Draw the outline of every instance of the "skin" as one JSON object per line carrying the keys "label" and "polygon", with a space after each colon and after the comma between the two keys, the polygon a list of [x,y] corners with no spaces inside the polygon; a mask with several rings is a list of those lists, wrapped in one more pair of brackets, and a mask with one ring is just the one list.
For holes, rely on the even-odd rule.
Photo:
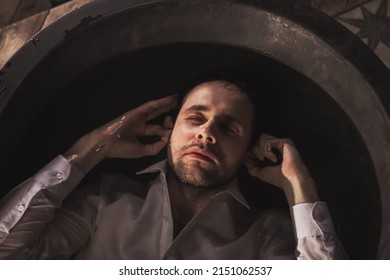
{"label": "skin", "polygon": [[[166,118],[163,125],[150,125],[147,122],[172,109],[177,105],[177,96],[169,96],[157,100],[153,100],[127,112],[110,122],[94,130],[80,138],[64,155],[73,165],[86,174],[105,158],[138,158],[150,155],[155,155],[159,153],[167,143],[172,127],[172,120],[168,117]],[[144,144],[140,143],[139,138],[145,136],[160,136],[160,140],[150,144]]]}
{"label": "skin", "polygon": [[201,84],[196,87],[187,95],[176,120],[168,146],[168,161],[171,171],[168,175],[168,186],[174,223],[174,235],[176,236],[182,229],[205,205],[213,195],[222,190],[232,181],[246,156],[250,139],[251,123],[253,116],[253,106],[245,95],[239,92],[234,88],[228,89],[215,82]]}
{"label": "skin", "polygon": [[[250,175],[284,190],[289,206],[301,203],[319,201],[316,185],[292,141],[286,138],[278,138],[263,133],[253,146],[249,147],[251,135],[251,125],[254,109],[247,96],[240,92],[234,87],[221,86],[218,82],[207,82],[197,86],[187,95],[173,127],[171,117],[165,118],[163,125],[149,125],[148,121],[174,108],[177,104],[177,96],[170,96],[157,100],[153,100],[127,112],[116,119],[80,138],[64,155],[71,163],[86,174],[103,159],[108,157],[135,158],[158,154],[168,142],[168,161],[170,168],[167,179],[176,236],[192,217],[197,214],[214,194],[226,188],[243,163],[247,168]],[[276,155],[271,151],[276,148],[283,156],[280,164],[261,168],[257,163],[267,158],[276,163]],[[151,144],[141,144],[138,137],[156,135],[161,139]]]}
{"label": "skin", "polygon": [[187,184],[202,187],[216,187],[230,182],[233,178],[244,161],[250,140],[251,124],[254,112],[253,107],[247,97],[233,89],[228,89],[215,82],[210,82],[195,87],[188,95],[179,113],[173,130],[168,149],[168,158],[170,167],[181,181]]}

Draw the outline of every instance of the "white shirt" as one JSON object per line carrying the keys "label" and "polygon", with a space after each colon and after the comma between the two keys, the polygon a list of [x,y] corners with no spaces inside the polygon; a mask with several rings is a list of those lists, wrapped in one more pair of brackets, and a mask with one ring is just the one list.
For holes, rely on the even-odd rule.
{"label": "white shirt", "polygon": [[322,202],[295,205],[290,210],[293,223],[283,211],[271,210],[260,213],[250,208],[240,191],[236,181],[231,182],[227,189],[213,196],[204,208],[191,220],[177,237],[173,240],[173,222],[166,178],[166,161],[160,162],[146,169],[143,173],[156,173],[156,177],[145,186],[120,175],[104,175],[99,184],[88,186],[72,192],[83,177],[82,173],[72,166],[63,156],[59,156],[34,176],[20,185],[4,198],[0,205],[0,259],[7,259],[65,259],[69,258],[84,259],[296,259],[322,259],[345,258],[344,253],[335,233],[333,225],[326,204]]}

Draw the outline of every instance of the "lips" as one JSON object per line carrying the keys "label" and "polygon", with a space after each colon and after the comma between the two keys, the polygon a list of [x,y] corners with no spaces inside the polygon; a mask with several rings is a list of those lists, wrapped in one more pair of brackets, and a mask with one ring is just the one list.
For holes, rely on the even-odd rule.
{"label": "lips", "polygon": [[211,162],[215,163],[215,156],[210,152],[204,149],[196,148],[194,149],[192,149],[185,154],[186,155],[188,155],[203,161]]}

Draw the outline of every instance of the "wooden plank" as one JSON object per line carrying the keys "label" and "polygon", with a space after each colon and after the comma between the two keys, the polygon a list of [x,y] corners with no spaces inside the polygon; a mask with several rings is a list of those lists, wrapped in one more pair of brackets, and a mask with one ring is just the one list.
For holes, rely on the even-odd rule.
{"label": "wooden plank", "polygon": [[349,0],[347,5],[347,9],[349,10],[366,3],[369,2],[373,1],[371,0]]}
{"label": "wooden plank", "polygon": [[40,30],[47,15],[48,11],[45,11],[28,18],[0,29],[0,68],[8,61],[11,56],[35,34]]}
{"label": "wooden plank", "polygon": [[348,0],[312,0],[311,2],[311,6],[321,11],[330,16],[334,16],[343,12],[346,10]]}
{"label": "wooden plank", "polygon": [[12,22],[15,22],[26,18],[51,8],[51,4],[50,0],[34,0],[36,1],[28,0],[22,0],[16,12],[12,18]]}
{"label": "wooden plank", "polygon": [[71,1],[56,7],[50,10],[42,27],[43,28],[47,27],[50,24],[56,20],[60,18],[66,14],[88,3],[94,1],[92,0],[75,0]]}
{"label": "wooden plank", "polygon": [[18,8],[19,5],[22,0],[0,0],[0,28],[7,25],[11,23],[11,20],[15,13]]}
{"label": "wooden plank", "polygon": [[40,13],[9,25],[0,29],[0,68],[6,63],[17,50],[39,31],[57,19],[89,2],[94,0],[74,0],[46,11]]}

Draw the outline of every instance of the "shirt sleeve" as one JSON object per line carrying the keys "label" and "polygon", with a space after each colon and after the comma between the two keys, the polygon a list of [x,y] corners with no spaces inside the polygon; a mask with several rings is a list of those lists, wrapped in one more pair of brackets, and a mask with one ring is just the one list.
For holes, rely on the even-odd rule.
{"label": "shirt sleeve", "polygon": [[297,241],[297,259],[305,260],[306,259],[345,259],[346,257],[345,253],[339,240],[338,240],[327,204],[323,202],[318,202],[314,203],[304,203],[295,205],[291,207],[291,212],[293,223],[293,225]]}
{"label": "shirt sleeve", "polygon": [[[50,247],[55,243],[57,247],[63,245],[68,247],[66,236],[68,232],[62,232],[61,226],[47,226],[52,221],[56,211],[62,204],[62,202],[68,195],[78,184],[84,176],[81,172],[70,164],[64,157],[60,155],[47,165],[31,178],[22,183],[10,192],[0,203],[0,259],[29,258],[44,258],[47,254],[46,249]],[[67,221],[62,219],[61,223],[66,227]],[[64,240],[60,240],[63,236]]]}

